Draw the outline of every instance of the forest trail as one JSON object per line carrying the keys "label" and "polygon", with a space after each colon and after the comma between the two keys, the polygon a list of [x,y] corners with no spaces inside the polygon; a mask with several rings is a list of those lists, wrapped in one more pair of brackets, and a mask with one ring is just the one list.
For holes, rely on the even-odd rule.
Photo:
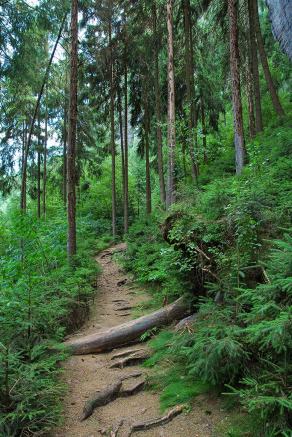
{"label": "forest trail", "polygon": [[[127,398],[119,398],[105,406],[97,408],[91,417],[81,423],[80,419],[85,403],[91,398],[94,393],[105,388],[120,378],[138,371],[144,373],[141,377],[124,381],[127,389],[147,376],[148,370],[137,366],[133,366],[122,369],[110,369],[113,355],[131,349],[147,349],[146,343],[122,348],[108,353],[80,356],[71,356],[64,364],[64,381],[68,386],[68,390],[64,400],[64,425],[52,432],[51,437],[100,437],[101,435],[110,436],[113,428],[123,421],[118,433],[118,437],[127,437],[130,427],[133,423],[162,416],[159,406],[159,394],[145,390]],[[90,318],[79,332],[73,336],[89,335],[99,330],[117,325],[132,318],[131,311],[127,310],[119,311],[121,307],[134,307],[149,299],[146,293],[141,293],[112,258],[114,254],[126,249],[125,244],[120,244],[101,252],[96,259],[103,271],[98,279],[98,290],[96,298],[91,310]],[[198,396],[195,401],[195,407],[188,415],[182,414],[166,425],[147,431],[136,432],[132,435],[139,437],[214,437],[214,427],[226,417],[220,409],[216,400]]]}

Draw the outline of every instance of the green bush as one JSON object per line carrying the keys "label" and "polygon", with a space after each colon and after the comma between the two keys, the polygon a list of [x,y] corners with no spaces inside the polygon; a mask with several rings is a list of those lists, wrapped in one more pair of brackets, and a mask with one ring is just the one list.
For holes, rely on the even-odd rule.
{"label": "green bush", "polygon": [[62,212],[44,221],[38,221],[30,215],[23,216],[11,209],[7,215],[2,214],[0,224],[1,237],[0,254],[0,330],[1,334],[0,345],[0,436],[16,436],[26,432],[34,433],[47,431],[59,422],[61,411],[61,398],[64,388],[59,380],[60,369],[57,363],[65,357],[64,352],[52,352],[67,333],[79,327],[87,315],[89,303],[94,291],[93,287],[98,270],[96,263],[90,256],[95,240],[92,223],[84,218],[79,220],[79,253],[76,258],[74,270],[68,266],[66,252],[66,229]]}

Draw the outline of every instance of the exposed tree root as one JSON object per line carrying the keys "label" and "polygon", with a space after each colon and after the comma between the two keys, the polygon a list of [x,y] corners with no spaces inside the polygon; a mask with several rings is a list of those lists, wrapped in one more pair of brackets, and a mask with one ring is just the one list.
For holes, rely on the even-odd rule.
{"label": "exposed tree root", "polygon": [[111,302],[115,303],[119,305],[124,304],[129,304],[129,302],[123,299],[116,299]]}
{"label": "exposed tree root", "polygon": [[125,357],[131,355],[135,353],[141,352],[143,349],[139,348],[141,349],[129,349],[125,351],[121,352],[120,352],[116,354],[111,357],[111,360],[115,360],[116,359]]}
{"label": "exposed tree root", "polygon": [[140,381],[130,387],[123,389],[125,388],[122,388],[119,394],[119,397],[127,397],[132,396],[143,390],[144,387],[146,382],[147,381],[144,380]]}
{"label": "exposed tree root", "polygon": [[91,400],[87,401],[84,407],[83,414],[81,418],[81,422],[91,416],[96,408],[102,406],[106,405],[112,401],[117,398],[122,386],[122,382],[123,381],[119,380],[102,391],[95,394]]}
{"label": "exposed tree root", "polygon": [[110,432],[110,437],[117,437],[119,429],[120,429],[124,422],[123,420],[120,420],[117,424]]}
{"label": "exposed tree root", "polygon": [[119,360],[111,365],[110,368],[121,368],[121,369],[127,366],[133,365],[141,363],[150,357],[150,356],[149,352],[145,351],[141,351],[141,352],[134,353]]}
{"label": "exposed tree root", "polygon": [[120,379],[123,381],[133,378],[137,378],[143,375],[144,374],[140,371],[137,371],[130,374],[126,375],[125,375]]}
{"label": "exposed tree root", "polygon": [[120,306],[116,308],[115,307],[115,311],[128,311],[133,309],[133,307],[131,306]]}
{"label": "exposed tree root", "polygon": [[128,437],[130,437],[134,432],[147,430],[160,426],[167,424],[177,416],[183,412],[184,406],[178,406],[168,412],[168,414],[162,417],[148,420],[144,422],[138,422],[132,425],[128,434]]}
{"label": "exposed tree root", "polygon": [[123,381],[132,378],[138,377],[142,375],[141,371],[128,375],[126,375],[119,380],[115,383],[109,386],[100,392],[96,392],[94,396],[88,401],[86,403],[84,407],[82,416],[81,421],[85,420],[92,415],[95,409],[99,407],[104,406],[113,401],[119,397],[128,397],[134,395],[143,389],[145,385],[145,379],[136,383],[130,387],[122,389]]}

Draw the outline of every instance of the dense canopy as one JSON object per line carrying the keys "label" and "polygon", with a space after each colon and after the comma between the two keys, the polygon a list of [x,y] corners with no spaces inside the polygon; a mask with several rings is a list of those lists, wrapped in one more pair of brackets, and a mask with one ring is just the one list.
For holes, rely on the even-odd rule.
{"label": "dense canopy", "polygon": [[[216,392],[223,408],[231,408],[231,419],[223,425],[214,424],[213,436],[289,436],[291,431],[291,361],[292,339],[291,304],[292,282],[291,196],[292,152],[292,4],[290,0],[67,0],[0,0],[0,437],[53,434],[66,415],[63,399],[66,388],[62,382],[60,363],[69,358],[63,340],[91,320],[94,296],[101,292],[95,281],[101,270],[94,258],[98,252],[124,241],[128,250],[118,258],[123,267],[148,294],[148,305],[141,303],[125,322],[129,338],[149,342],[152,354],[145,365],[153,368],[153,375],[146,386],[160,394],[162,409],[186,403],[190,424],[197,407],[191,400],[199,394]],[[180,329],[160,327],[171,322],[167,308],[176,309],[176,300],[185,302],[179,316],[192,313],[191,320]],[[145,316],[148,329],[128,320],[153,311],[154,315]],[[203,409],[209,412],[213,405],[204,400]],[[132,326],[138,327],[139,337],[133,335]],[[101,252],[99,262],[110,254]],[[126,278],[117,287],[125,286]]]}

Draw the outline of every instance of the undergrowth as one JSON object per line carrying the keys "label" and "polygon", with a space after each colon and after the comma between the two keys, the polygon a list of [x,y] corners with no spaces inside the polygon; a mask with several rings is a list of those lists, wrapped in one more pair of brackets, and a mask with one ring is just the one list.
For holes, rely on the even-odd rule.
{"label": "undergrowth", "polygon": [[[34,435],[48,431],[58,423],[61,415],[61,397],[65,387],[60,381],[60,368],[57,363],[67,355],[59,345],[66,334],[78,328],[87,317],[89,304],[95,290],[98,269],[96,263],[92,258],[96,247],[100,249],[108,245],[109,240],[105,239],[97,245],[92,221],[88,218],[80,218],[78,223],[79,233],[79,253],[75,260],[75,269],[68,266],[66,254],[66,235],[67,229],[63,217],[63,211],[39,222],[31,215],[22,216],[13,209],[7,214],[2,214],[0,218],[1,241],[0,246],[0,333],[0,435],[7,437],[23,435]],[[60,352],[51,352],[57,348]]]}
{"label": "undergrowth", "polygon": [[169,302],[186,293],[192,296],[193,309],[197,316],[191,328],[178,333],[161,331],[151,342],[154,354],[145,364],[154,368],[153,386],[161,390],[161,403],[163,408],[179,403],[190,402],[193,397],[205,390],[217,390],[241,408],[246,424],[241,431],[235,420],[224,435],[239,436],[244,427],[248,436],[291,436],[292,416],[292,370],[291,366],[292,332],[291,296],[292,292],[291,186],[291,127],[283,120],[283,126],[270,128],[248,145],[250,161],[240,179],[228,173],[215,177],[209,166],[216,166],[221,158],[224,167],[224,159],[220,157],[206,166],[207,172],[203,168],[199,180],[199,188],[195,189],[186,183],[181,183],[178,188],[176,205],[167,213],[158,213],[145,221],[134,223],[128,237],[128,253],[125,265],[141,282],[148,285],[154,292],[154,299],[159,302]]}

